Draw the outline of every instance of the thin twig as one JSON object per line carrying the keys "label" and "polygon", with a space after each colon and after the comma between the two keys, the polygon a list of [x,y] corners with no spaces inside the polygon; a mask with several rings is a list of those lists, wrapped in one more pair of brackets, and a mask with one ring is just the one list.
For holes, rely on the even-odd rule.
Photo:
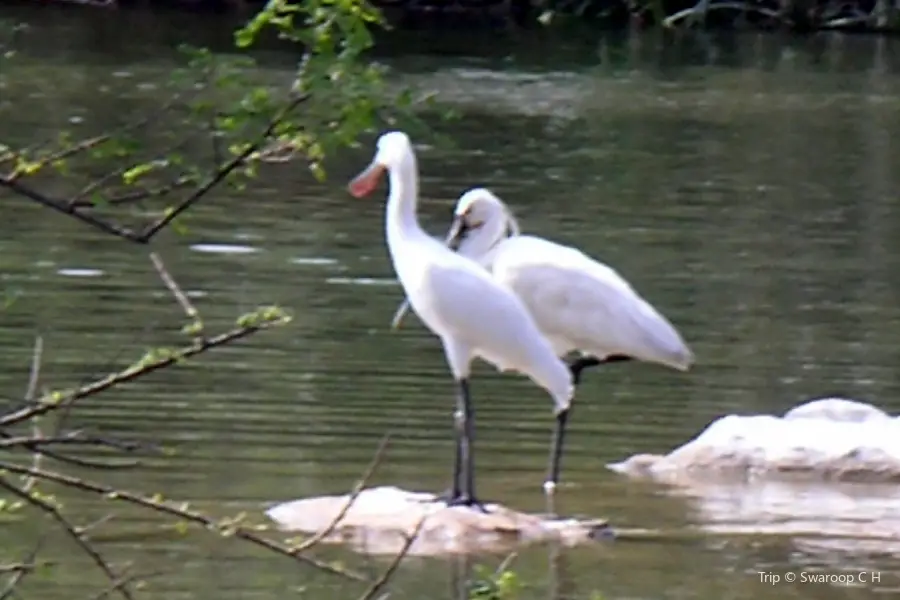
{"label": "thin twig", "polygon": [[494,574],[494,578],[498,577],[504,573],[518,556],[518,551],[513,551],[507,555],[497,568]]}
{"label": "thin twig", "polygon": [[189,319],[196,321],[199,315],[196,309],[180,288],[177,283],[168,271],[160,258],[155,252],[150,252],[150,258],[158,274],[166,286],[171,292],[178,303]]}
{"label": "thin twig", "polygon": [[370,600],[376,596],[390,580],[402,561],[406,556],[410,548],[417,538],[425,522],[429,515],[426,513],[421,516],[416,525],[411,533],[407,535],[405,543],[388,567],[376,581],[360,596],[358,600]]}
{"label": "thin twig", "polygon": [[214,520],[200,513],[184,508],[179,508],[164,502],[141,497],[132,493],[102,485],[98,483],[75,478],[64,474],[45,470],[35,470],[24,466],[6,462],[0,462],[0,470],[6,470],[12,473],[29,475],[84,492],[100,495],[115,500],[139,506],[202,526],[209,530],[231,535],[329,573],[358,581],[365,581],[366,577],[353,571],[336,567],[309,557],[295,553],[292,549],[279,543],[260,536],[247,529],[238,526],[225,530]]}
{"label": "thin twig", "polygon": [[[95,207],[96,202],[84,199],[110,181],[120,176],[133,167],[133,163],[126,164],[99,177],[86,185],[69,199],[68,204],[74,207]],[[133,191],[115,198],[104,198],[104,204],[116,204],[141,200],[153,196],[148,191]],[[188,144],[190,140],[181,140],[157,154],[157,156],[165,156],[182,148]],[[161,189],[177,189],[173,186],[167,186]],[[181,179],[187,179],[184,175]]]}
{"label": "thin twig", "polygon": [[[117,582],[119,576],[96,549],[80,535],[56,507],[40,498],[24,491],[7,481],[4,477],[0,474],[0,486],[29,504],[43,511],[52,517],[95,563],[111,582]],[[117,591],[127,600],[135,600],[127,586],[123,585]],[[37,474],[41,470],[32,470]]]}
{"label": "thin twig", "polygon": [[[52,163],[96,147],[110,141],[114,136],[138,129],[154,121],[162,114],[174,106],[181,98],[181,94],[176,94],[158,109],[133,122],[128,123],[109,132],[92,138],[85,139],[78,143],[66,147],[35,162],[32,168],[39,170]],[[28,169],[16,169],[7,175],[6,179],[14,182],[26,173]]]}
{"label": "thin twig", "polygon": [[138,237],[139,242],[146,243],[182,213],[204,196],[214,187],[223,180],[266,142],[280,123],[297,107],[305,102],[311,97],[307,93],[296,96],[279,110],[271,119],[260,135],[241,152],[219,169],[202,185],[175,207],[168,211],[166,215],[145,229]]}
{"label": "thin twig", "polygon": [[121,577],[118,581],[111,585],[106,589],[101,591],[93,596],[91,600],[102,600],[119,589],[123,586],[131,583],[139,579],[143,579],[160,576],[166,574],[164,571],[157,571],[152,573],[142,574],[138,573]]}
{"label": "thin twig", "polygon": [[31,171],[37,172],[52,163],[69,157],[84,151],[91,149],[108,141],[112,138],[112,133],[83,140],[76,144],[66,147],[35,162],[24,167],[15,169],[6,176],[10,181],[16,181]]}
{"label": "thin twig", "polygon": [[[78,458],[61,454],[43,447],[42,442],[46,443],[48,439],[38,435],[34,437],[15,437],[10,434],[0,430],[0,438],[4,438],[0,444],[0,448],[25,449],[33,453],[38,457],[44,456],[62,463],[91,469],[110,470],[128,468],[132,468],[139,465],[139,461],[119,461],[114,463]],[[40,461],[34,460],[35,466],[39,466]],[[27,491],[31,486],[26,486]],[[55,438],[51,441],[55,441],[59,438]]]}
{"label": "thin twig", "polygon": [[[77,400],[73,400],[59,411],[55,413],[56,419],[54,431],[54,435],[61,434],[77,404]],[[126,346],[120,346],[110,357],[104,364],[99,371],[105,375],[115,368],[115,366],[126,351]],[[135,333],[133,342],[136,343],[158,325],[154,320],[144,325],[140,331]],[[80,379],[76,386],[79,387],[86,385],[94,375],[85,373]]]}
{"label": "thin twig", "polygon": [[[35,343],[32,358],[29,380],[24,399],[27,404],[33,402],[36,395],[39,382],[41,364],[42,360],[43,342],[42,337],[38,335],[35,339]],[[43,436],[39,423],[39,419],[32,419],[32,435],[37,438]],[[38,452],[34,452],[32,459],[32,466],[37,469],[41,467],[42,454]],[[26,492],[30,492],[34,485],[36,480],[32,479],[26,479],[23,483],[23,488]]]}
{"label": "thin twig", "polygon": [[195,340],[193,344],[182,348],[169,355],[133,365],[119,372],[111,374],[93,382],[80,387],[61,398],[55,398],[53,394],[44,397],[34,404],[0,416],[0,428],[7,427],[27,420],[35,416],[51,412],[67,405],[79,399],[99,393],[119,384],[135,380],[182,360],[201,354],[209,350],[232,342],[269,328],[289,322],[287,318],[280,318],[270,321],[266,321],[236,328],[211,338]]}
{"label": "thin twig", "polygon": [[39,334],[35,339],[29,380],[25,395],[25,399],[28,403],[34,400],[39,382],[41,364],[43,348],[43,339]]}
{"label": "thin twig", "polygon": [[135,191],[104,199],[106,203],[112,206],[129,203],[135,203],[140,201],[163,196],[172,192],[188,186],[196,182],[196,178],[192,176],[183,175],[172,182],[166,185],[151,189]]}
{"label": "thin twig", "polygon": [[75,529],[80,535],[84,535],[106,523],[112,520],[116,516],[115,513],[109,513],[93,522],[86,525],[82,526],[75,527]]}
{"label": "thin twig", "polygon": [[[38,539],[34,547],[25,560],[21,563],[9,566],[13,567],[8,572],[13,572],[6,585],[0,593],[0,600],[6,600],[15,594],[16,589],[22,582],[25,577],[41,566],[48,566],[54,563],[49,562],[36,563],[36,558],[42,547],[46,538],[46,534],[42,534]],[[0,572],[5,572],[1,568]]]}
{"label": "thin twig", "polygon": [[5,153],[0,158],[0,164],[15,160],[21,159],[27,155],[34,154],[43,149],[48,147],[58,141],[58,134],[21,149],[5,148]]}
{"label": "thin twig", "polygon": [[33,449],[40,446],[51,445],[79,445],[108,447],[131,452],[141,447],[136,443],[96,437],[86,437],[76,431],[54,437],[32,436],[7,437],[0,441],[0,449],[18,447],[26,447]]}
{"label": "thin twig", "polygon": [[98,218],[79,209],[77,205],[48,196],[20,183],[14,175],[0,176],[0,187],[4,187],[45,207],[70,216],[104,232],[136,243],[147,244],[157,234],[185,211],[206,195],[232,172],[240,166],[264,144],[269,140],[277,126],[297,107],[311,98],[307,93],[295,96],[280,109],[276,113],[255,140],[247,145],[245,149],[223,165],[202,184],[177,205],[166,211],[165,215],[150,224],[139,234],[129,228],[110,221]]}
{"label": "thin twig", "polygon": [[70,216],[106,233],[134,242],[140,242],[139,237],[129,228],[103,220],[78,210],[77,207],[71,206],[66,202],[47,196],[17,181],[11,180],[6,177],[0,176],[0,187],[5,187],[15,193],[53,210]]}
{"label": "thin twig", "polygon": [[34,557],[31,557],[26,561],[15,563],[0,564],[0,574],[6,574],[22,572],[22,571],[29,572],[33,571],[38,568],[51,565],[54,563],[48,561],[44,561],[39,563],[34,562]]}
{"label": "thin twig", "polygon": [[312,537],[295,548],[294,551],[299,553],[305,551],[319,543],[331,533],[332,533],[339,522],[345,516],[377,469],[381,463],[388,446],[390,435],[388,432],[382,439],[370,463],[360,479],[354,487],[343,507],[327,526]]}

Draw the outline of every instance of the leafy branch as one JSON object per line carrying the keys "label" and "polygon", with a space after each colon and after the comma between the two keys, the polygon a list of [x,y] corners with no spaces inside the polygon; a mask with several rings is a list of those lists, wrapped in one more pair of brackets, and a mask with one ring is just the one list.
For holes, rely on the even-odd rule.
{"label": "leafy branch", "polygon": [[[302,4],[273,0],[235,36],[238,47],[249,47],[261,29],[271,28],[303,50],[295,71],[276,77],[247,58],[225,58],[201,49],[186,49],[184,61],[160,90],[127,99],[138,107],[115,115],[116,126],[96,128],[89,117],[75,129],[62,127],[46,140],[0,138],[0,186],[12,199],[37,205],[78,221],[102,233],[140,245],[150,244],[165,228],[178,230],[186,214],[219,187],[243,190],[262,168],[289,161],[304,161],[313,177],[324,179],[324,158],[342,147],[353,146],[360,135],[380,123],[413,122],[410,94],[393,91],[383,81],[385,70],[362,57],[372,44],[368,27],[382,24],[377,12],[361,0],[313,0]],[[113,562],[90,540],[89,530],[113,519],[111,512],[92,525],[78,525],[76,512],[64,503],[73,494],[86,494],[110,503],[126,504],[168,518],[178,527],[190,525],[255,546],[365,587],[361,598],[371,599],[382,591],[418,533],[377,579],[312,556],[336,527],[382,459],[388,440],[384,440],[341,514],[326,529],[298,543],[271,538],[241,515],[219,519],[182,503],[111,485],[101,478],[108,469],[140,469],[140,456],[163,453],[154,445],[110,437],[99,431],[68,426],[69,417],[97,395],[115,393],[123,384],[143,382],[155,374],[265,331],[288,324],[292,318],[278,306],[263,306],[224,326],[206,322],[157,253],[150,253],[150,263],[186,318],[177,344],[148,349],[144,355],[101,376],[63,387],[42,386],[43,337],[36,337],[27,388],[20,401],[0,403],[0,518],[28,511],[54,526],[39,534],[30,552],[0,568],[0,600],[16,596],[24,580],[51,565],[37,558],[50,531],[63,531],[107,580],[98,598],[114,594],[130,600],[142,575]],[[0,45],[0,78],[16,79],[15,35]],[[77,466],[78,476],[66,469]]]}
{"label": "leafy branch", "polygon": [[[114,440],[76,430],[62,431],[46,436],[36,424],[38,419],[54,414],[62,416],[80,401],[114,389],[123,383],[137,380],[154,372],[177,365],[185,360],[267,329],[288,323],[291,319],[278,307],[266,307],[239,317],[237,326],[225,332],[208,336],[203,333],[201,315],[191,303],[158,255],[152,253],[151,258],[154,267],[193,327],[187,327],[182,332],[194,336],[193,343],[174,349],[154,349],[126,368],[67,391],[47,393],[34,399],[29,398],[37,387],[42,343],[40,337],[36,343],[26,399],[23,406],[10,409],[0,415],[0,452],[26,451],[35,458],[30,466],[10,460],[0,460],[0,489],[19,502],[0,502],[0,511],[17,511],[29,506],[50,517],[93,561],[110,583],[106,593],[116,592],[128,600],[135,598],[130,585],[138,576],[128,576],[103,556],[86,535],[87,528],[75,525],[63,511],[63,505],[55,496],[48,494],[38,482],[96,496],[111,502],[126,503],[231,538],[244,541],[327,573],[353,581],[370,584],[362,597],[369,598],[384,586],[414,540],[412,535],[403,551],[380,577],[372,581],[357,571],[325,562],[309,555],[336,527],[380,464],[386,450],[388,438],[382,440],[371,463],[354,489],[348,502],[330,524],[316,535],[296,544],[276,540],[261,535],[260,528],[245,524],[246,516],[218,519],[193,509],[189,505],[114,487],[93,479],[78,477],[40,466],[37,457],[43,457],[65,463],[76,461],[82,466],[105,469],[108,465],[59,454],[57,449],[93,446],[130,453],[146,448],[134,442]],[[12,591],[35,568],[33,555],[4,570],[11,575],[6,587]],[[13,430],[28,422],[34,425],[30,434]],[[25,483],[17,484],[12,477],[20,475]]]}
{"label": "leafy branch", "polygon": [[[25,198],[61,213],[69,215],[104,232],[138,243],[146,244],[157,234],[224,180],[269,141],[274,131],[290,114],[297,107],[309,99],[308,95],[295,95],[286,101],[269,121],[260,134],[236,153],[232,158],[220,165],[211,173],[189,194],[178,203],[167,208],[161,216],[138,231],[110,220],[93,215],[90,210],[94,205],[85,206],[72,201],[66,201],[50,197],[20,182],[22,173],[36,173],[46,165],[53,162],[52,158],[43,158],[29,166],[22,166],[21,159],[15,168],[7,174],[0,176],[0,187],[5,187]],[[57,153],[53,156],[71,156],[96,146],[96,144],[85,142]],[[171,191],[184,185],[189,179],[182,175],[166,186],[166,191]],[[146,192],[138,199],[145,199],[157,194]],[[132,166],[131,173],[135,169],[144,165]],[[75,201],[84,195],[78,194]],[[91,142],[102,138],[92,138]]]}
{"label": "leafy branch", "polygon": [[[271,76],[250,58],[217,56],[205,49],[182,47],[183,66],[175,70],[163,90],[133,100],[143,108],[115,129],[77,137],[67,129],[53,139],[20,148],[0,138],[0,187],[14,192],[17,197],[69,216],[99,230],[136,243],[147,244],[164,229],[175,224],[184,212],[222,183],[242,191],[264,165],[303,160],[314,178],[325,179],[324,158],[338,149],[356,145],[358,137],[382,124],[394,125],[401,121],[414,127],[423,127],[411,108],[418,102],[407,89],[396,90],[385,83],[385,68],[363,57],[373,44],[370,27],[385,27],[379,12],[362,0],[314,0],[302,3],[285,0],[272,0],[234,36],[238,48],[250,48],[262,30],[271,29],[290,44],[302,46],[302,56],[294,72]],[[137,222],[129,207],[140,203],[142,214]],[[15,67],[14,53],[0,61],[11,69]],[[91,129],[91,122],[78,126],[83,130]],[[160,104],[159,93],[169,96]]]}

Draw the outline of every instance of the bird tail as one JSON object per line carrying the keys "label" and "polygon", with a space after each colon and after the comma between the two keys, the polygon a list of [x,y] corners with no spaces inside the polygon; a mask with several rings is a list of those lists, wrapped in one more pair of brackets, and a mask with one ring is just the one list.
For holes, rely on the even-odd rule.
{"label": "bird tail", "polygon": [[669,327],[659,327],[653,331],[655,353],[655,360],[672,368],[682,371],[688,371],[693,365],[695,361],[695,356],[674,326],[666,322]]}
{"label": "bird tail", "polygon": [[572,374],[566,363],[555,355],[551,353],[550,357],[537,362],[536,367],[532,369],[530,376],[533,381],[546,390],[554,400],[556,414],[569,409],[575,390]]}

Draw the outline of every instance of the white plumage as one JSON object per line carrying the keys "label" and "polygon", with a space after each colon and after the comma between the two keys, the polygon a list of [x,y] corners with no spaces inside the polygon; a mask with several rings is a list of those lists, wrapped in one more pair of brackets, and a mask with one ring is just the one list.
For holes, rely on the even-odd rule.
{"label": "white plumage", "polygon": [[602,359],[614,355],[624,355],[638,360],[657,363],[680,370],[687,370],[693,362],[693,355],[674,327],[611,268],[595,261],[576,249],[554,243],[537,237],[523,235],[508,238],[499,246],[491,267],[496,280],[513,289],[529,308],[533,316],[560,356],[574,350]]}
{"label": "white plumage", "polygon": [[[386,210],[386,231],[387,243],[395,271],[414,311],[430,330],[441,339],[449,366],[458,385],[457,430],[457,450],[453,489],[448,500],[453,504],[479,505],[474,493],[471,442],[472,413],[468,393],[468,382],[471,361],[477,356],[501,369],[522,372],[550,393],[558,413],[568,410],[574,389],[571,372],[542,334],[522,301],[508,288],[500,284],[474,262],[454,252],[422,230],[416,216],[418,177],[416,159],[409,138],[403,132],[389,132],[379,138],[375,157],[370,166],[356,177],[348,188],[357,198],[372,193],[384,171],[389,173],[390,190]],[[460,464],[465,462],[466,490],[460,488]]]}
{"label": "white plumage", "polygon": [[[458,199],[453,226],[446,243],[491,272],[495,281],[512,290],[524,303],[559,357],[577,350],[584,356],[572,362],[571,367],[577,384],[581,369],[605,362],[633,359],[659,364],[686,372],[694,363],[694,355],[673,325],[641,296],[613,269],[589,257],[579,250],[530,235],[521,235],[516,221],[505,204],[486,188],[473,188]],[[568,411],[559,411],[547,487],[552,491],[558,477],[558,463]],[[405,311],[405,304],[396,313],[393,325],[398,326]]]}

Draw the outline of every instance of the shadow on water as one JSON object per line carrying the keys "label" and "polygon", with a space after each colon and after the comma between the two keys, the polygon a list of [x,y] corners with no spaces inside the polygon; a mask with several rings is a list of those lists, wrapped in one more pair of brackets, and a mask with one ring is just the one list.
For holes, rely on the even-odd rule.
{"label": "shadow on water", "polygon": [[[646,366],[622,366],[589,375],[578,398],[559,500],[564,513],[609,517],[616,526],[671,531],[671,541],[621,542],[550,554],[546,546],[521,552],[513,564],[527,598],[589,598],[595,589],[606,597],[783,598],[784,588],[762,584],[757,571],[882,569],[882,582],[854,589],[855,597],[868,598],[896,583],[894,550],[806,542],[765,521],[772,505],[745,506],[746,535],[718,535],[713,524],[728,508],[706,509],[701,499],[675,496],[653,486],[625,482],[604,466],[637,452],[664,452],[684,442],[714,418],[730,412],[778,412],[812,397],[841,394],[900,411],[897,377],[900,281],[898,214],[900,155],[891,135],[900,125],[895,41],[822,35],[798,40],[754,35],[660,42],[654,35],[550,45],[538,32],[489,57],[458,51],[436,56],[412,43],[383,55],[397,80],[437,91],[465,115],[451,127],[453,148],[422,146],[423,224],[436,234],[444,230],[452,202],[469,185],[487,184],[512,205],[526,230],[572,244],[613,265],[678,325],[698,356],[698,368],[688,376]],[[171,495],[222,512],[260,512],[272,502],[346,490],[363,469],[382,434],[392,429],[396,439],[374,483],[434,491],[444,487],[450,468],[451,386],[438,344],[413,320],[394,334],[387,327],[400,296],[383,243],[381,201],[352,201],[341,184],[369,156],[362,151],[336,158],[329,184],[317,186],[291,167],[266,170],[259,186],[239,197],[222,192],[188,218],[188,235],[161,237],[157,249],[209,320],[225,323],[259,303],[280,303],[296,315],[292,326],[84,405],[83,423],[165,444],[178,452],[170,464],[104,476],[110,484]],[[34,331],[45,336],[47,385],[64,385],[138,354],[181,323],[141,249],[133,249],[6,196],[16,215],[0,224],[4,282],[22,289],[28,300],[5,313],[0,332],[4,390],[24,389]],[[24,50],[25,62],[5,67],[0,119],[21,140],[61,127],[71,113],[96,124],[154,101],[150,84],[167,76],[171,57],[157,50],[186,35],[174,24],[150,44],[138,29],[107,30],[99,47],[84,40],[95,34],[69,22],[32,22],[42,42]],[[321,594],[338,594],[333,581],[203,535],[153,534],[154,518],[124,508],[103,534],[123,561],[138,556],[168,574],[151,584],[148,597],[238,598],[303,588]],[[528,381],[479,366],[472,384],[478,408],[479,479],[484,495],[524,510],[542,510],[541,484],[551,426],[549,401]],[[393,597],[459,597],[458,586],[439,592],[435,580],[453,580],[453,563],[417,558],[402,568]],[[68,598],[97,582],[76,565],[29,584],[41,598]],[[811,585],[790,588],[796,597],[845,598],[843,587]],[[106,505],[74,498],[85,523],[106,513]],[[4,540],[29,540],[31,524],[13,524]],[[96,90],[102,84],[117,92],[98,105]],[[272,73],[293,59],[272,55]],[[330,549],[326,554],[348,561],[361,560]]]}

